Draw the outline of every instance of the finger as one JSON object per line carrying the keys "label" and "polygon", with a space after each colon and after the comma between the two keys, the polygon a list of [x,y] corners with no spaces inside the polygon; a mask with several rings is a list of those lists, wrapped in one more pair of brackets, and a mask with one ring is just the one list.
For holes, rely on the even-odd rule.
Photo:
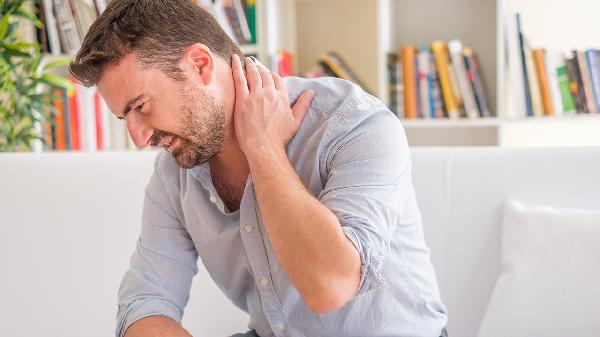
{"label": "finger", "polygon": [[273,80],[269,69],[268,69],[257,60],[256,61],[257,68],[260,74],[262,83],[262,87],[266,89],[267,88],[275,88]]}
{"label": "finger", "polygon": [[275,72],[272,72],[272,77],[276,90],[281,91],[287,95],[287,88],[284,83],[283,80],[279,74]]}
{"label": "finger", "polygon": [[236,94],[248,94],[248,84],[242,66],[240,58],[237,54],[232,55],[232,60],[231,64]]}
{"label": "finger", "polygon": [[314,90],[310,90],[303,92],[297,100],[292,109],[292,112],[297,123],[297,126],[299,126],[308,111],[311,102],[315,94]]}
{"label": "finger", "polygon": [[245,58],[246,72],[246,76],[249,86],[250,91],[252,92],[258,89],[262,89],[262,81],[258,70],[256,65],[251,58],[247,57]]}

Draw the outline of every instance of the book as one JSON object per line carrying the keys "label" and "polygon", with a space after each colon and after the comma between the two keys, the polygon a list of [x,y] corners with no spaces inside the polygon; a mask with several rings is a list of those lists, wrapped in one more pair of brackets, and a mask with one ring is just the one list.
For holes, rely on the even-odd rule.
{"label": "book", "polygon": [[101,98],[98,92],[96,90],[93,94],[93,100],[95,128],[96,142],[96,146],[97,150],[105,150],[103,137],[104,135],[104,128],[102,115]]}
{"label": "book", "polygon": [[417,86],[415,66],[416,60],[416,48],[413,46],[403,46],[400,50],[402,69],[404,88],[404,119],[414,119],[418,117],[417,96]]}
{"label": "book", "polygon": [[550,86],[547,73],[545,59],[545,49],[536,49],[532,51],[534,64],[538,80],[544,116],[553,115],[555,114],[550,90]]}
{"label": "book", "polygon": [[525,57],[527,70],[527,74],[529,86],[529,90],[531,99],[531,103],[533,111],[533,116],[539,117],[544,115],[542,104],[541,92],[538,78],[536,72],[532,51],[526,39],[525,46]]}
{"label": "book", "polygon": [[589,72],[592,84],[592,92],[596,106],[600,111],[600,50],[596,50],[590,49],[585,52],[586,57],[588,62]]}
{"label": "book", "polygon": [[246,0],[245,3],[247,22],[248,20],[248,26],[250,31],[251,37],[250,43],[255,44],[256,42],[256,33],[257,35],[256,28],[256,0]]}
{"label": "book", "polygon": [[449,49],[453,67],[455,72],[460,93],[463,100],[466,114],[468,118],[479,118],[479,113],[472,88],[470,84],[465,66],[463,52],[463,46],[461,40],[455,39],[448,42],[448,49]]}
{"label": "book", "polygon": [[72,146],[72,150],[78,151],[81,150],[81,124],[80,117],[81,111],[79,97],[78,93],[79,89],[79,86],[75,79],[71,78],[69,80],[73,86],[68,91],[68,101],[70,116],[71,124],[70,122],[71,132]]}
{"label": "book", "polygon": [[396,68],[398,67],[399,59],[397,53],[388,53],[387,56],[388,83],[388,108],[397,115],[398,107],[398,101],[396,91],[398,88],[398,81],[397,72]]}
{"label": "book", "polygon": [[81,40],[77,28],[71,7],[68,0],[53,0],[55,17],[56,17],[58,31],[63,52],[73,55],[75,54],[81,45]]}
{"label": "book", "polygon": [[[559,78],[558,77],[558,68],[562,67],[565,63],[564,56],[559,52],[546,51],[545,56],[546,70],[548,81],[552,102],[553,107],[556,115],[561,115],[565,113]],[[568,84],[567,87],[568,90]]]}
{"label": "book", "polygon": [[468,77],[475,96],[476,101],[479,112],[481,117],[491,117],[491,113],[489,107],[485,93],[482,76],[480,71],[478,59],[474,52],[472,48],[465,48],[463,53]]}
{"label": "book", "polygon": [[55,137],[54,141],[55,147],[53,147],[57,150],[63,151],[67,149],[66,140],[65,126],[64,111],[64,107],[65,103],[63,102],[62,93],[61,89],[54,89],[53,92],[54,97],[53,101],[53,105],[55,110],[55,119],[54,117],[55,125],[55,132],[54,130]]}
{"label": "book", "polygon": [[52,55],[57,56],[61,54],[61,47],[59,35],[55,18],[53,10],[53,0],[43,0],[44,18],[44,27],[47,34],[49,43],[50,51]]}
{"label": "book", "polygon": [[329,52],[322,52],[320,55],[320,64],[325,65],[328,70],[324,69],[333,76],[341,78],[352,82],[357,84],[363,88],[366,92],[372,93],[372,92],[347,64],[337,53],[331,51]]}
{"label": "book", "polygon": [[[445,43],[441,41],[436,41],[432,43],[432,49],[434,56],[440,81],[440,85],[445,108],[446,111],[449,118],[458,118],[459,114],[458,105],[452,89],[452,85],[450,81],[449,64],[446,50]],[[405,87],[405,93],[406,91],[406,85]]]}
{"label": "book", "polygon": [[521,62],[523,75],[525,95],[526,111],[526,116],[534,116],[534,105],[532,97],[530,80],[531,82],[530,69],[531,64],[528,60],[526,49],[526,44],[524,35],[522,31],[522,26],[520,14],[515,14],[516,22],[517,33],[520,49]]}
{"label": "book", "polygon": [[443,118],[445,115],[443,104],[442,94],[441,92],[439,74],[435,62],[435,58],[433,54],[434,53],[430,53],[431,84],[432,84],[431,89],[431,99],[433,108],[434,118]]}
{"label": "book", "polygon": [[420,118],[431,118],[433,115],[432,108],[430,102],[430,64],[429,49],[427,45],[422,45],[416,57],[417,62],[418,78],[419,97],[420,105]]}
{"label": "book", "polygon": [[569,78],[571,94],[573,96],[576,107],[577,112],[588,112],[587,106],[585,100],[581,81],[577,58],[575,57],[566,60],[568,78]]}
{"label": "book", "polygon": [[583,51],[573,51],[573,54],[576,58],[578,63],[581,81],[583,89],[583,93],[586,105],[589,113],[597,113],[598,111],[595,103],[592,86],[592,81],[590,77],[590,73],[586,57]]}
{"label": "book", "polygon": [[564,114],[569,114],[576,113],[577,109],[575,103],[571,89],[571,83],[570,83],[566,64],[557,68],[557,77],[560,89],[563,107]]}

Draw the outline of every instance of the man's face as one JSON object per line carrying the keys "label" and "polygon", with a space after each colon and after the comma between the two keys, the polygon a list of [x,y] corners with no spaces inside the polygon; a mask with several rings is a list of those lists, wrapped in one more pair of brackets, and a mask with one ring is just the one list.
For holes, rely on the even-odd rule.
{"label": "man's face", "polygon": [[225,138],[225,108],[217,101],[216,96],[187,80],[180,83],[167,76],[164,72],[153,67],[141,67],[133,54],[128,54],[118,65],[109,67],[104,71],[98,84],[98,89],[110,109],[116,116],[125,120],[130,136],[137,147],[154,146],[164,146],[172,155],[180,167],[190,168],[207,162],[222,150]]}

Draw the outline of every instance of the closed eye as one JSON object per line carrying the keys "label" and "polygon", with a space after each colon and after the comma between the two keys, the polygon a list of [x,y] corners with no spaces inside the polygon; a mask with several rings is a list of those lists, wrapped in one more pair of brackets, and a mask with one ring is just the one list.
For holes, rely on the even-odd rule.
{"label": "closed eye", "polygon": [[[141,112],[141,110],[145,102],[142,103],[134,108],[137,112]],[[125,116],[121,117],[118,117],[116,118],[123,121],[127,114],[126,112]]]}

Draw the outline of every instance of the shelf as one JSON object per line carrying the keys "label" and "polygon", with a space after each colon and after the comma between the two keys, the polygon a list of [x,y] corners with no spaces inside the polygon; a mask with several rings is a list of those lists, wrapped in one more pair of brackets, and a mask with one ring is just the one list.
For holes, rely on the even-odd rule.
{"label": "shelf", "polygon": [[494,127],[499,126],[500,120],[494,117],[489,118],[469,119],[465,118],[461,119],[425,119],[405,120],[401,120],[402,125],[406,128],[463,128],[490,127]]}
{"label": "shelf", "polygon": [[259,53],[260,49],[260,47],[255,44],[244,44],[239,46],[241,50],[244,55],[256,55]]}

